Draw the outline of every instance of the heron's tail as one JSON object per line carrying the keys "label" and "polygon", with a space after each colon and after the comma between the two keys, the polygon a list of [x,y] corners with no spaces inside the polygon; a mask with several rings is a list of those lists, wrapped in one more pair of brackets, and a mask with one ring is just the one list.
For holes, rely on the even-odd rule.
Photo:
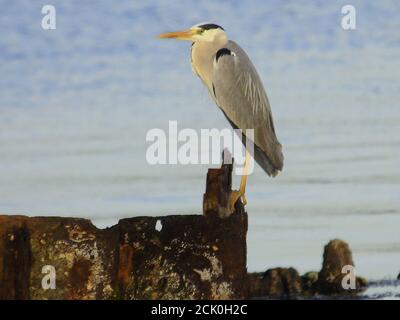
{"label": "heron's tail", "polygon": [[[275,177],[283,168],[284,157],[282,151],[282,147],[275,135],[275,133],[267,139],[269,153],[267,153],[259,147],[252,141],[247,138],[242,130],[240,134],[236,131],[234,132],[242,137],[241,138],[243,145],[247,148],[249,141],[253,144],[254,148],[253,150],[254,154],[253,156],[255,160],[269,176]],[[231,125],[235,129],[239,129],[228,117],[224,111],[223,113]]]}
{"label": "heron's tail", "polygon": [[277,176],[280,171],[282,171],[283,167],[284,158],[281,146],[278,141],[274,149],[275,151],[272,157],[268,156],[261,148],[254,144],[254,159],[268,175],[273,177]]}

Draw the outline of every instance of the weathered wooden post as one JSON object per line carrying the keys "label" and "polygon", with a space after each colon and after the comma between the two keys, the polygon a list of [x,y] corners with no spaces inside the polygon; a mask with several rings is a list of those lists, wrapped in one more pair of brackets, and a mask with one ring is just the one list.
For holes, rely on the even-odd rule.
{"label": "weathered wooden post", "polygon": [[[203,215],[208,216],[216,216],[220,218],[224,218],[228,217],[232,214],[228,208],[228,203],[229,197],[232,191],[232,175],[234,159],[228,150],[224,149],[222,156],[223,161],[220,169],[208,169],[206,184],[206,191],[203,197]],[[244,214],[244,209],[240,200],[236,204],[235,213]]]}

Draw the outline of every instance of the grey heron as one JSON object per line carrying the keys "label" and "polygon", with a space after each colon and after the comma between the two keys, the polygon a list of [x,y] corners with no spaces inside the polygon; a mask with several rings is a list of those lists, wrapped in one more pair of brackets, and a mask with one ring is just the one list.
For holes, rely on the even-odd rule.
{"label": "grey heron", "polygon": [[[243,49],[233,41],[228,39],[227,34],[221,26],[214,24],[208,23],[195,25],[187,30],[160,34],[158,38],[169,38],[181,40],[187,40],[192,42],[191,53],[191,61],[193,72],[197,74],[207,88],[213,100],[222,111],[234,129],[241,129],[243,142],[250,137],[245,136],[246,129],[253,129],[254,135],[252,142],[254,146],[254,159],[269,176],[275,177],[283,168],[283,158],[282,147],[277,138],[270,105],[262,82],[253,64]],[[238,199],[242,198],[244,205],[247,203],[245,195],[249,162],[252,156],[246,147],[246,159],[239,189],[232,192],[229,201],[229,207],[232,212]]]}

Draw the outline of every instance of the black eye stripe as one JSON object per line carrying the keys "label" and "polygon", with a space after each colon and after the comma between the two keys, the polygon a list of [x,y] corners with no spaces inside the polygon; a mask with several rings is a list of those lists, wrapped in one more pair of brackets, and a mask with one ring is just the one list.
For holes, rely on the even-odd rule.
{"label": "black eye stripe", "polygon": [[220,26],[215,24],[206,24],[198,26],[200,28],[204,30],[217,29],[225,30]]}

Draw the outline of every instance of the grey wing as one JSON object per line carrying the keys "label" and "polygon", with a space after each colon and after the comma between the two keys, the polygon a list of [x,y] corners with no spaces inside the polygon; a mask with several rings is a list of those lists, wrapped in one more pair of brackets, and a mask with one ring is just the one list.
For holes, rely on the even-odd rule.
{"label": "grey wing", "polygon": [[217,52],[213,60],[213,88],[214,98],[217,104],[222,110],[233,127],[241,129],[244,135],[246,129],[254,129],[254,157],[256,161],[264,170],[268,175],[275,176],[283,169],[283,160],[282,147],[276,136],[270,105],[261,80],[254,67],[247,55],[236,43],[229,41],[228,44]]}

